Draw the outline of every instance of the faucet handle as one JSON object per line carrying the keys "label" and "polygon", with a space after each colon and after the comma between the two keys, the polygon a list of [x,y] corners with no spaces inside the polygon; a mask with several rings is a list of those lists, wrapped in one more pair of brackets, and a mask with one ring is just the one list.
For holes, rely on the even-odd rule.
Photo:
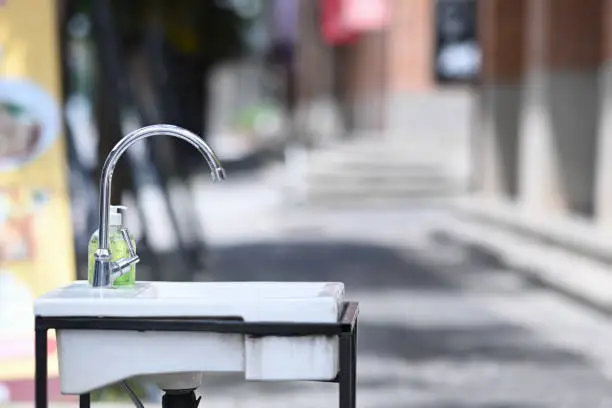
{"label": "faucet handle", "polygon": [[120,231],[123,239],[126,244],[127,247],[131,258],[136,256],[136,252],[131,239],[130,236],[128,229],[126,227],[122,227]]}
{"label": "faucet handle", "polygon": [[128,229],[124,226],[120,231],[123,239],[127,247],[129,252],[129,258],[120,259],[112,263],[111,269],[112,277],[112,281],[123,275],[128,272],[130,266],[139,262],[139,257],[136,253],[135,249],[132,243]]}
{"label": "faucet handle", "polygon": [[128,272],[130,266],[139,262],[139,256],[135,255],[128,258],[119,259],[111,264],[111,282]]}

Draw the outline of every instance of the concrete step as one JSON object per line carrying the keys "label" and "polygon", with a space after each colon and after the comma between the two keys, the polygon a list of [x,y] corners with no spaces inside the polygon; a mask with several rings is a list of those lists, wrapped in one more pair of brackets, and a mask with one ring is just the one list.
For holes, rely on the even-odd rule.
{"label": "concrete step", "polygon": [[311,193],[340,194],[344,192],[350,192],[351,194],[391,196],[397,195],[401,195],[407,192],[411,194],[417,192],[459,191],[460,186],[450,180],[437,180],[433,181],[430,179],[395,180],[383,179],[380,181],[374,178],[370,179],[358,178],[352,180],[344,178],[335,177],[320,180],[312,179],[307,180],[306,185],[306,190]]}
{"label": "concrete step", "polygon": [[337,192],[332,195],[318,194],[309,194],[304,199],[304,203],[313,207],[338,208],[403,208],[418,203],[428,203],[449,200],[460,194],[447,191],[426,192],[420,191],[415,191],[411,194],[407,193],[402,195],[386,196],[374,195],[366,196],[359,194],[351,195]]}
{"label": "concrete step", "polygon": [[352,141],[318,151],[312,151],[302,158],[302,178],[304,182],[304,192],[307,203],[329,205],[398,203],[425,197],[438,197],[457,194],[462,191],[461,186],[437,159],[432,150],[423,149],[419,152],[400,143],[377,143],[370,141]]}
{"label": "concrete step", "polygon": [[587,306],[610,316],[612,315],[612,275],[610,271],[610,263],[590,256],[571,251],[550,241],[544,241],[518,230],[514,230],[498,223],[470,218],[460,218],[455,222],[447,223],[439,228],[439,233],[453,241],[489,252],[498,257],[507,265],[531,280],[539,283]]}
{"label": "concrete step", "polygon": [[366,149],[369,151],[377,150],[382,151],[386,150],[389,146],[394,147],[400,147],[405,149],[417,149],[425,147],[433,147],[438,145],[438,139],[434,138],[416,138],[412,139],[408,138],[378,138],[374,136],[370,137],[365,137],[351,140],[339,141],[329,144],[324,147],[325,150],[332,150],[345,152]]}
{"label": "concrete step", "polygon": [[336,191],[363,191],[367,193],[391,193],[407,191],[427,191],[456,189],[460,186],[450,180],[438,180],[435,182],[425,179],[420,179],[405,180],[401,182],[396,182],[388,180],[379,181],[375,179],[357,179],[351,180],[335,178],[331,178],[314,183],[312,182],[306,184],[309,191],[321,191],[325,190]]}
{"label": "concrete step", "polygon": [[420,177],[427,178],[448,178],[448,171],[438,163],[421,159],[390,159],[390,155],[381,155],[369,157],[346,156],[340,155],[324,155],[311,157],[307,162],[306,168],[308,176],[333,176],[353,178],[356,177],[366,177],[389,178],[396,179]]}
{"label": "concrete step", "polygon": [[380,205],[384,204],[393,205],[407,204],[415,200],[444,198],[458,196],[464,191],[461,187],[450,183],[439,183],[417,184],[413,183],[364,186],[356,183],[351,185],[341,184],[310,185],[305,194],[305,199],[308,204],[313,205],[338,206],[351,206]]}
{"label": "concrete step", "polygon": [[411,161],[395,162],[382,158],[379,160],[362,161],[356,160],[313,160],[309,160],[306,167],[311,171],[326,172],[362,172],[375,169],[384,172],[396,173],[403,172],[409,174],[419,174],[448,173],[448,170],[438,163],[432,162],[420,162],[416,160]]}
{"label": "concrete step", "polygon": [[318,160],[309,162],[307,167],[310,174],[326,174],[335,173],[356,175],[360,175],[370,173],[377,173],[391,176],[395,175],[416,176],[445,175],[448,172],[436,163],[423,163],[411,162],[395,163],[388,161],[364,161],[360,162],[355,160],[337,161],[328,161]]}
{"label": "concrete step", "polygon": [[365,189],[355,187],[351,188],[346,186],[340,187],[329,186],[328,188],[324,188],[308,189],[307,196],[312,199],[346,199],[350,200],[354,199],[358,200],[362,199],[366,200],[371,199],[386,199],[401,200],[406,198],[410,198],[430,196],[453,195],[462,191],[459,188],[450,186],[438,187],[440,186],[407,186],[399,188],[393,188],[366,191]]}
{"label": "concrete step", "polygon": [[342,152],[335,151],[315,152],[310,154],[309,161],[312,165],[330,165],[334,164],[355,165],[399,165],[428,166],[437,165],[440,161],[440,156],[437,152],[427,151],[412,152],[399,149],[388,148],[388,150],[380,151],[373,150]]}
{"label": "concrete step", "polygon": [[321,161],[319,165],[314,165],[311,161],[305,171],[305,177],[310,185],[329,184],[342,185],[346,183],[351,184],[357,183],[362,184],[402,185],[445,184],[454,179],[452,175],[445,169],[438,165],[421,163],[391,163],[386,161],[366,163],[357,163],[353,161],[339,162],[325,162]]}

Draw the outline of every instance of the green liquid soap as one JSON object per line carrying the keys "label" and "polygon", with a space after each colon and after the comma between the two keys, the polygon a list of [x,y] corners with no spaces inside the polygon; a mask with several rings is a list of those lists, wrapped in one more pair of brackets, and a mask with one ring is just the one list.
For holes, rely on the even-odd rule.
{"label": "green liquid soap", "polygon": [[[124,258],[128,258],[130,255],[126,244],[119,230],[113,231],[115,228],[110,227],[110,248],[112,256],[112,260],[115,261]],[[98,230],[92,236],[89,243],[88,254],[88,278],[90,285],[93,283],[94,261],[94,254],[99,246],[99,241]],[[134,264],[129,267],[129,271],[116,279],[113,283],[113,287],[130,287],[135,284],[136,270],[136,265]],[[130,237],[135,250],[136,249],[136,245],[132,236]]]}
{"label": "green liquid soap", "polygon": [[[124,218],[128,207],[120,206],[111,206],[109,213],[109,233],[110,249],[113,261],[130,257],[129,249],[121,233],[121,229],[126,227]],[[97,229],[92,235],[89,242],[88,251],[88,280],[91,286],[93,284],[94,266],[94,256],[95,252],[99,247],[99,232]],[[126,272],[121,276],[114,280],[112,287],[131,287],[135,285],[136,265],[132,264]],[[130,240],[135,251],[136,245],[133,237],[130,233]]]}

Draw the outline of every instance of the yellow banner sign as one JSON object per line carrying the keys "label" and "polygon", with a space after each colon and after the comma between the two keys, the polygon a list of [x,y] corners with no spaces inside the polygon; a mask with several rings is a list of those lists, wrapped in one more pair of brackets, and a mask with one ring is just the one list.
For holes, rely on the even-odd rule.
{"label": "yellow banner sign", "polygon": [[[64,140],[62,130],[60,71],[56,0],[8,0],[0,3],[0,383],[15,379],[33,378],[33,299],[43,293],[75,279],[74,254]],[[51,361],[49,367],[52,375],[57,367],[57,362]],[[56,349],[50,344],[50,351]]]}

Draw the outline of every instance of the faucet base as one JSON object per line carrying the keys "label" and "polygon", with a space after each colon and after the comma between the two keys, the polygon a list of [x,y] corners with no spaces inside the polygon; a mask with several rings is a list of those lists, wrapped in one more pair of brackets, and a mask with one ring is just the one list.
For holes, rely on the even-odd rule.
{"label": "faucet base", "polygon": [[111,255],[110,250],[106,249],[97,249],[94,255],[94,270],[92,282],[92,287],[101,287],[106,288],[112,286],[111,276],[112,270]]}

